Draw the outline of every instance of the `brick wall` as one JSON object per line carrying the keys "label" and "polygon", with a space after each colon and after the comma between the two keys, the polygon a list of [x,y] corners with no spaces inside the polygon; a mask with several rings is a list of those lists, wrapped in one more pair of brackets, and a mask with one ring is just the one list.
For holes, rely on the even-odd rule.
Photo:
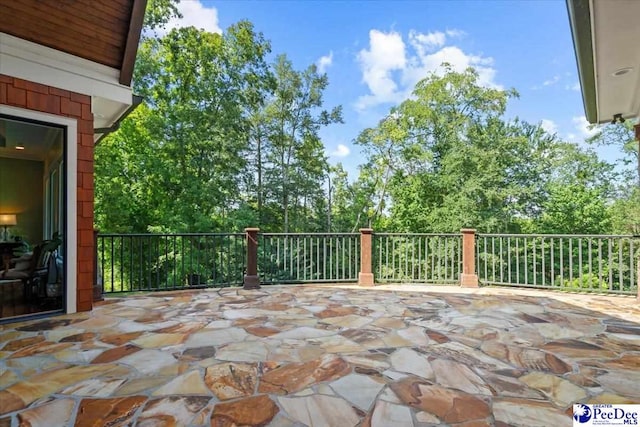
{"label": "brick wall", "polygon": [[[91,100],[89,96],[47,86],[0,74],[0,104],[3,104],[76,119],[77,127],[78,162],[77,167],[77,257],[78,263],[76,267],[77,281],[77,311],[91,311],[92,306],[94,267],[93,259],[94,255],[93,218],[94,184],[93,175],[94,168],[93,155],[93,115],[91,111]],[[68,271],[72,271],[73,266],[68,266]]]}

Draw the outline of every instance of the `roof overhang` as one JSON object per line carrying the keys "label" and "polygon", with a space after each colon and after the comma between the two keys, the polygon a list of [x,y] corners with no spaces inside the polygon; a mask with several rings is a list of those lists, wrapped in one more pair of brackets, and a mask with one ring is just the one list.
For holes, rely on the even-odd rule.
{"label": "roof overhang", "polygon": [[124,85],[131,86],[137,52],[141,34],[144,18],[146,8],[147,0],[134,0],[133,2],[128,31],[125,44],[122,62],[120,69],[119,83]]}
{"label": "roof overhang", "polygon": [[640,37],[640,0],[567,0],[567,5],[578,68],[586,118],[591,123],[599,123],[610,122],[615,114],[620,114],[625,118],[637,118],[640,114],[640,48],[638,44]]}
{"label": "roof overhang", "polygon": [[[26,80],[90,96],[92,101],[92,111],[94,119],[94,128],[99,129],[111,128],[120,121],[125,113],[129,112],[132,105],[137,105],[130,86],[119,83],[120,75],[120,70],[113,68],[6,34],[0,32],[0,74],[17,77]],[[97,131],[94,137],[96,140],[102,136]]]}
{"label": "roof overhang", "polygon": [[132,78],[136,54],[144,17],[147,0],[114,0],[106,1],[84,0],[63,1],[57,0],[22,0],[18,1],[0,1],[0,16],[8,18],[0,20],[0,32],[66,53],[87,60],[116,69],[120,72],[118,82],[123,85],[130,86]]}

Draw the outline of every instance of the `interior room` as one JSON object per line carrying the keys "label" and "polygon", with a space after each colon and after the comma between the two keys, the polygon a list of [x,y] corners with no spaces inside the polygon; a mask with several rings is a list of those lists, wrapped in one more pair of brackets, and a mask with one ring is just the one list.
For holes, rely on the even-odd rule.
{"label": "interior room", "polygon": [[65,284],[64,280],[65,204],[65,130],[61,127],[0,115],[0,321],[18,317],[63,310]]}

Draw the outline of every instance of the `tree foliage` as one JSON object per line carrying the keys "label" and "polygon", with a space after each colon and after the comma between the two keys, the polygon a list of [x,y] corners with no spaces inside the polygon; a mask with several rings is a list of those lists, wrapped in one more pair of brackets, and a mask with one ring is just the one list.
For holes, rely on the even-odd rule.
{"label": "tree foliage", "polygon": [[[266,231],[355,231],[360,227],[403,232],[454,232],[465,226],[488,232],[582,233],[639,232],[637,178],[599,159],[593,151],[563,141],[534,124],[504,117],[509,101],[518,95],[515,91],[482,86],[474,69],[457,72],[445,64],[443,74],[428,76],[417,84],[410,98],[394,107],[374,126],[363,130],[354,141],[365,157],[357,177],[349,177],[343,165],[329,165],[319,130],[343,122],[341,106],[326,108],[322,97],[330,81],[312,65],[299,71],[284,54],[271,59],[269,41],[245,20],[231,26],[218,35],[191,27],[174,29],[162,35],[154,33],[179,14],[176,0],[150,0],[145,21],[146,32],[140,45],[133,87],[146,101],[122,123],[120,130],[104,139],[96,149],[96,222],[100,230],[114,232],[184,232],[237,231],[248,226],[259,226]],[[637,144],[632,144],[631,123],[604,127],[590,141],[595,144],[615,144],[625,149],[625,162],[638,164]]]}
{"label": "tree foliage", "polygon": [[[318,133],[321,127],[342,122],[341,107],[336,107],[329,111],[319,109],[323,106],[322,95],[328,84],[327,76],[318,74],[315,64],[301,72],[295,70],[290,60],[281,54],[276,60],[272,68],[275,80],[273,92],[262,110],[257,114],[251,138],[254,142],[256,183],[256,197],[258,204],[259,215],[264,225],[287,232],[293,229],[299,230],[309,226],[308,219],[313,210],[324,202],[323,184],[329,167],[324,152],[324,147]],[[268,215],[264,215],[264,210],[270,211]],[[321,224],[316,224],[315,229],[319,228]]]}
{"label": "tree foliage", "polygon": [[[368,221],[379,227],[388,227],[394,231],[449,232],[465,227],[473,227],[485,232],[514,232],[523,230],[540,232],[573,232],[602,231],[608,227],[607,198],[612,169],[596,159],[594,155],[544,132],[541,127],[518,120],[506,120],[504,116],[508,100],[518,94],[512,90],[506,91],[480,86],[476,72],[472,69],[456,73],[447,66],[444,76],[431,75],[417,84],[412,97],[395,108],[374,128],[363,130],[357,141],[369,158],[361,171],[361,179],[369,184],[370,201]],[[567,188],[581,189],[580,197]]]}

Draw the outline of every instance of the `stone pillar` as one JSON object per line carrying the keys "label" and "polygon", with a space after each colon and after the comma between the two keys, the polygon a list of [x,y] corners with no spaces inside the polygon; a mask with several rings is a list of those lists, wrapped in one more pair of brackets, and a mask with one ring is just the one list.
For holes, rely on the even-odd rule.
{"label": "stone pillar", "polygon": [[247,270],[244,277],[243,286],[244,289],[260,289],[260,281],[257,270],[258,258],[258,254],[257,250],[258,246],[258,236],[259,228],[245,228],[247,247],[246,246],[247,254]]}
{"label": "stone pillar", "polygon": [[461,287],[475,288],[479,287],[478,277],[476,273],[475,262],[475,237],[476,229],[461,229],[462,237],[462,262],[463,266],[462,273],[460,280]]}
{"label": "stone pillar", "polygon": [[98,252],[98,238],[99,230],[95,229],[93,230],[94,238],[94,255],[93,259],[94,273],[93,296],[93,302],[103,301],[103,278],[99,277],[98,260],[99,253]]}
{"label": "stone pillar", "polygon": [[373,230],[370,228],[363,228],[359,230],[361,234],[360,237],[361,254],[360,265],[360,270],[358,278],[358,284],[361,286],[373,286],[374,282],[374,276],[372,270],[372,236]]}

